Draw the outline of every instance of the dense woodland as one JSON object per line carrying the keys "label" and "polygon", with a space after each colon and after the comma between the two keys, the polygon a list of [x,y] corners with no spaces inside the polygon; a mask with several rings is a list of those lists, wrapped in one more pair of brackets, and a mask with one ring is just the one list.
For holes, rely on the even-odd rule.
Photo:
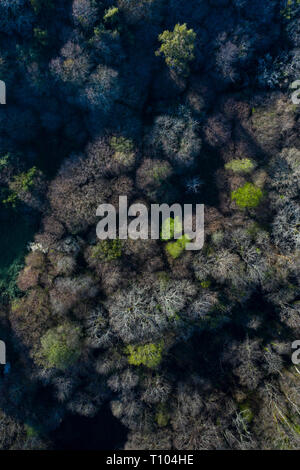
{"label": "dense woodland", "polygon": [[[300,205],[300,145],[299,126],[300,106],[292,103],[290,84],[300,78],[300,0],[0,0],[0,78],[7,86],[7,104],[0,106],[0,338],[6,342],[8,364],[0,367],[0,449],[108,448],[143,449],[300,449],[300,367],[291,362],[291,342],[300,339]],[[201,251],[185,251],[183,240],[98,240],[96,210],[100,203],[118,204],[118,196],[127,195],[129,203],[205,203],[205,244]]]}

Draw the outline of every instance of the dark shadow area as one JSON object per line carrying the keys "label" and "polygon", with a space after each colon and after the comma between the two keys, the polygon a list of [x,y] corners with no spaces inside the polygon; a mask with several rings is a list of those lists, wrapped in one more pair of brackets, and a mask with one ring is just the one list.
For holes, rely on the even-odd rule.
{"label": "dark shadow area", "polygon": [[94,418],[88,418],[77,415],[68,415],[57,430],[52,433],[50,437],[54,445],[54,450],[104,450],[119,449],[123,448],[127,438],[127,428],[121,424],[121,422],[113,416],[108,405],[105,405],[102,409]]}

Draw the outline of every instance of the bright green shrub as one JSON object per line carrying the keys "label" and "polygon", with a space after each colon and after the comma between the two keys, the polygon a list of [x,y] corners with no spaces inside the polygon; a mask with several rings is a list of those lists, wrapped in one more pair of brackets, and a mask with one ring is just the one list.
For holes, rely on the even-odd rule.
{"label": "bright green shrub", "polygon": [[205,289],[209,288],[211,284],[211,281],[209,280],[204,280],[200,282],[201,287]]}
{"label": "bright green shrub", "polygon": [[253,162],[249,159],[247,158],[243,158],[245,159],[236,159],[232,160],[225,165],[225,169],[227,170],[231,170],[235,173],[247,173],[251,172],[254,168],[255,166]]}
{"label": "bright green shrub", "polygon": [[[161,236],[161,240],[165,241],[173,239],[177,235],[182,234],[182,224],[180,219],[177,215],[174,219],[170,218],[166,219],[163,223],[160,238]],[[178,258],[182,253],[185,248],[186,244],[191,239],[186,235],[182,235],[177,240],[167,243],[166,250],[173,259]]]}
{"label": "bright green shrub", "polygon": [[238,206],[242,208],[253,208],[259,205],[263,197],[263,194],[260,188],[256,187],[253,183],[245,183],[245,185],[239,188],[231,193],[231,199],[235,201]]}
{"label": "bright green shrub", "polygon": [[126,348],[126,352],[128,355],[128,360],[129,364],[138,366],[142,364],[149,368],[156,368],[160,363],[162,359],[163,346],[163,342],[157,343],[159,344],[151,343],[143,345],[128,345]]}
{"label": "bright green shrub", "polygon": [[183,235],[183,236],[176,240],[177,241],[167,243],[166,248],[167,251],[170,256],[174,259],[178,258],[182,253],[185,249],[186,244],[190,241],[189,237],[187,235]]}
{"label": "bright green shrub", "polygon": [[194,59],[194,50],[196,37],[196,33],[191,29],[188,30],[186,24],[177,24],[172,32],[167,30],[160,34],[158,38],[162,44],[160,48],[156,53],[156,55],[163,55],[167,64],[171,70],[173,70],[177,73],[187,75],[189,71],[188,63]]}
{"label": "bright green shrub", "polygon": [[106,261],[111,261],[121,257],[122,253],[122,244],[120,240],[118,239],[111,240],[107,239],[109,240],[101,240],[92,250],[92,257],[95,258]]}
{"label": "bright green shrub", "polygon": [[48,330],[46,334],[41,339],[41,356],[43,365],[47,368],[51,368],[54,367],[62,370],[73,364],[79,358],[81,351],[81,328],[68,323],[66,323],[55,328]]}
{"label": "bright green shrub", "polygon": [[177,216],[176,215],[175,219],[171,218],[166,219],[163,223],[162,225],[161,236],[161,240],[162,240],[166,241],[171,239],[174,238],[175,234],[179,234],[182,233],[182,224],[179,217]]}
{"label": "bright green shrub", "polygon": [[110,8],[106,10],[104,15],[103,18],[104,22],[109,23],[113,25],[114,24],[118,21],[119,13],[119,9],[116,7],[110,7]]}

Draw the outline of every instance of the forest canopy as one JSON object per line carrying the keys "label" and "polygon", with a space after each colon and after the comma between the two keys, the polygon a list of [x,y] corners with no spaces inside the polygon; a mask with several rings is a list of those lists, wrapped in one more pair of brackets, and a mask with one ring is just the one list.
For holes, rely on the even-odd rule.
{"label": "forest canopy", "polygon": [[[7,101],[0,108],[0,211],[1,227],[0,290],[0,339],[7,344],[7,365],[0,365],[0,449],[148,449],[199,450],[300,449],[300,420],[299,367],[291,361],[293,341],[300,339],[300,202],[300,105],[293,103],[291,84],[300,78],[300,0],[19,0],[0,1],[0,79],[6,83]],[[98,240],[96,208],[101,204],[118,205],[119,196],[126,196],[129,204],[205,204],[205,238],[203,250],[186,251],[187,234],[176,239],[178,220],[172,216],[156,240]]]}

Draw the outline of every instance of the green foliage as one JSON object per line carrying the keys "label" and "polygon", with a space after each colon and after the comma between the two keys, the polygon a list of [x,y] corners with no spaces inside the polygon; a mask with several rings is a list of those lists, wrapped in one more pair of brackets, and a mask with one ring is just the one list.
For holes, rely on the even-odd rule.
{"label": "green foliage", "polygon": [[286,5],[286,7],[281,10],[280,13],[286,20],[290,20],[294,18],[297,13],[297,6],[299,6],[300,4],[300,0],[287,0]]}
{"label": "green foliage", "polygon": [[37,430],[32,426],[25,424],[26,437],[30,439],[31,438],[38,437],[39,434]]}
{"label": "green foliage", "polygon": [[190,241],[189,237],[187,235],[183,235],[183,236],[176,240],[177,241],[167,243],[166,248],[166,249],[168,253],[173,259],[177,259],[182,253],[185,249],[186,244]]}
{"label": "green foliage", "polygon": [[111,261],[121,257],[122,253],[122,243],[119,239],[115,239],[113,240],[101,240],[92,250],[92,257],[98,259],[107,261]]}
{"label": "green foliage", "polygon": [[0,157],[0,170],[4,168],[8,165],[10,158],[9,154],[4,155],[6,156]]}
{"label": "green foliage", "polygon": [[245,159],[236,159],[232,160],[225,165],[225,169],[227,170],[231,170],[235,173],[249,173],[253,170],[255,166],[253,162],[249,159],[247,158],[243,158]]}
{"label": "green foliage", "polygon": [[5,204],[15,207],[17,203],[20,193],[24,191],[29,191],[34,184],[36,174],[37,175],[38,171],[36,167],[33,167],[27,171],[15,176],[10,184],[11,193],[7,198],[2,201]]}
{"label": "green foliage", "polygon": [[245,402],[241,404],[240,403],[239,407],[245,421],[249,424],[253,421],[254,415],[248,403],[249,402]]}
{"label": "green foliage", "polygon": [[162,287],[163,288],[167,286],[170,280],[170,275],[165,271],[161,271],[156,273],[157,279],[159,280],[160,284]]}
{"label": "green foliage", "polygon": [[34,37],[41,46],[46,46],[48,43],[48,36],[47,31],[43,30],[40,28],[34,28]]}
{"label": "green foliage", "polygon": [[160,164],[162,165],[158,165],[154,166],[152,174],[154,179],[157,184],[161,184],[168,176],[170,172],[168,165]]}
{"label": "green foliage", "polygon": [[169,68],[179,74],[187,75],[189,71],[189,67],[188,64],[195,58],[194,53],[196,34],[192,29],[187,29],[187,24],[176,24],[176,25],[173,31],[165,31],[159,35],[158,40],[162,43],[160,49],[156,51],[156,55],[163,55]]}
{"label": "green foliage", "polygon": [[11,214],[12,220],[5,224],[3,224],[0,233],[1,256],[0,271],[0,298],[4,300],[13,299],[20,294],[18,287],[17,289],[16,280],[17,276],[24,264],[24,258],[26,250],[26,244],[31,240],[36,229],[35,225],[24,219],[19,217],[18,218]]}
{"label": "green foliage", "polygon": [[231,199],[235,201],[238,206],[242,208],[254,208],[258,206],[263,198],[263,194],[260,188],[257,187],[253,184],[248,182],[243,186],[239,188],[231,193]]}
{"label": "green foliage", "polygon": [[[161,232],[160,236],[161,240],[165,241],[173,239],[177,235],[182,234],[182,224],[179,217],[177,215],[174,219],[170,218],[166,219],[163,223]],[[166,246],[166,250],[173,259],[175,259],[179,257],[185,249],[186,243],[190,241],[190,238],[186,235],[182,235],[175,241],[169,242]]]}
{"label": "green foliage", "polygon": [[113,136],[110,140],[110,147],[114,152],[113,159],[122,165],[129,166],[133,165],[135,160],[134,147],[132,140],[128,139],[124,137],[119,137]]}
{"label": "green foliage", "polygon": [[8,205],[9,205],[14,208],[16,207],[18,201],[18,197],[16,193],[14,192],[13,192],[7,196],[8,197],[2,200],[3,204]]}
{"label": "green foliage", "polygon": [[157,407],[156,420],[157,424],[159,427],[163,427],[167,426],[168,422],[169,422],[170,416],[167,409],[166,405],[162,403],[160,403]]}
{"label": "green foliage", "polygon": [[23,267],[23,261],[22,257],[17,257],[12,263],[12,264],[7,267],[0,268],[0,297],[4,300],[8,299],[12,300],[16,298],[20,293],[20,292],[16,284],[16,279],[19,273]]}
{"label": "green foliage", "polygon": [[163,346],[163,342],[157,343],[159,344],[151,343],[143,345],[128,345],[125,350],[128,355],[128,360],[129,364],[138,366],[142,364],[149,368],[153,369],[157,367],[160,363],[162,359]]}
{"label": "green foliage", "polygon": [[120,137],[113,136],[110,140],[110,145],[112,149],[116,152],[125,153],[125,154],[133,152],[134,147],[131,139],[127,139],[124,137]]}
{"label": "green foliage", "polygon": [[28,191],[33,184],[34,184],[34,177],[35,177],[37,173],[37,167],[33,167],[27,171],[22,173],[14,178],[14,186],[16,191]]}
{"label": "green foliage", "polygon": [[[95,27],[94,29],[94,33],[95,37],[100,38],[102,34],[108,33],[107,32],[107,31],[102,23],[100,25]],[[90,43],[93,44],[93,39],[90,39]]]}
{"label": "green foliage", "polygon": [[162,225],[161,236],[161,240],[166,241],[171,239],[174,238],[175,234],[181,234],[182,232],[182,224],[179,217],[177,216],[176,215],[175,219],[171,218],[166,219],[163,223]]}
{"label": "green foliage", "polygon": [[201,282],[200,283],[201,287],[205,289],[209,288],[211,284],[211,281],[209,280],[205,280]]}
{"label": "green foliage", "polygon": [[109,23],[110,25],[114,25],[118,22],[119,16],[119,10],[118,8],[113,6],[106,10],[104,15],[103,18],[103,19],[105,23]]}
{"label": "green foliage", "polygon": [[79,358],[81,351],[81,331],[80,327],[72,325],[71,323],[65,323],[57,327],[49,330],[41,339],[41,356],[44,367],[49,368],[54,367],[63,370],[74,363]]}

